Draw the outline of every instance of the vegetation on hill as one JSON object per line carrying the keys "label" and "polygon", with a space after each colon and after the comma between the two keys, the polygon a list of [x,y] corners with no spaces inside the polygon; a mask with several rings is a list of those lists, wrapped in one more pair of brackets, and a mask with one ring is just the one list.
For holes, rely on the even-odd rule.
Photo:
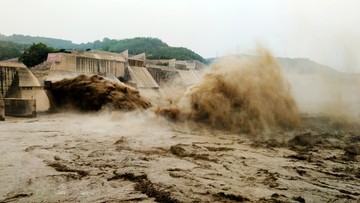
{"label": "vegetation on hill", "polygon": [[10,41],[22,44],[33,44],[42,43],[48,46],[53,47],[59,49],[66,49],[70,50],[74,49],[81,50],[86,50],[90,49],[95,50],[100,50],[114,52],[121,52],[129,49],[129,54],[139,54],[145,52],[147,55],[148,59],[170,59],[174,58],[178,60],[197,60],[205,63],[207,61],[198,54],[191,50],[183,47],[172,47],[168,45],[164,42],[159,39],[155,38],[151,38],[139,37],[129,39],[117,40],[113,39],[105,38],[101,41],[97,40],[93,42],[79,44],[75,44],[68,40],[64,40],[51,38],[40,37],[36,37],[21,35],[15,35],[7,36],[0,34],[0,40],[6,41]]}
{"label": "vegetation on hill", "polygon": [[82,44],[80,45],[81,49],[90,49],[107,51],[114,52],[122,52],[128,49],[129,53],[134,55],[139,54],[145,52],[148,59],[172,59],[174,58],[178,60],[197,60],[202,62],[206,62],[206,60],[196,53],[189,49],[181,47],[171,47],[164,42],[159,39],[155,38],[143,37],[136,37],[136,38],[117,40],[106,38],[101,41],[98,40],[91,43]]}
{"label": "vegetation on hill", "polygon": [[47,57],[48,53],[52,53],[57,51],[57,50],[51,47],[49,47],[42,43],[37,43],[39,44],[34,44],[32,45],[27,49],[25,51],[19,58],[19,62],[20,61],[26,65],[28,67],[32,67],[41,63],[47,59]]}
{"label": "vegetation on hill", "polygon": [[28,45],[18,44],[13,42],[5,41],[0,41],[0,60],[5,60],[19,57],[27,46]]}
{"label": "vegetation on hill", "polygon": [[36,37],[27,35],[23,35],[15,34],[8,36],[6,36],[2,34],[0,34],[0,40],[5,41],[9,41],[14,42],[20,44],[26,44],[30,45],[35,43],[35,44],[39,43],[43,43],[47,45],[47,46],[54,47],[60,49],[75,49],[79,46],[76,44],[75,44],[68,40],[57,39],[53,38],[40,37]]}

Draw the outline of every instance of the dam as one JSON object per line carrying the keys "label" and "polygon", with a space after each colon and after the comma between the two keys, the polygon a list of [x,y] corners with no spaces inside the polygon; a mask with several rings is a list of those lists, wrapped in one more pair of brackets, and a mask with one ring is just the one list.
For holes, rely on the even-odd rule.
{"label": "dam", "polygon": [[[48,90],[44,88],[45,84],[50,84],[65,79],[73,78],[82,75],[98,75],[113,82],[120,83],[124,83],[134,87],[142,93],[159,94],[160,89],[168,82],[176,79],[186,86],[193,84],[200,80],[201,70],[206,65],[198,66],[199,62],[176,61],[176,59],[164,60],[147,60],[145,53],[134,55],[129,55],[127,50],[120,53],[115,53],[99,51],[78,51],[53,53],[49,53],[47,59],[44,63],[37,66],[28,68],[23,64],[15,60],[0,61],[0,98],[3,102],[4,113],[2,117],[6,115],[13,116],[36,116],[36,112],[44,112],[51,109],[52,97]],[[24,109],[24,103],[29,104]],[[167,65],[159,66],[158,63]]]}

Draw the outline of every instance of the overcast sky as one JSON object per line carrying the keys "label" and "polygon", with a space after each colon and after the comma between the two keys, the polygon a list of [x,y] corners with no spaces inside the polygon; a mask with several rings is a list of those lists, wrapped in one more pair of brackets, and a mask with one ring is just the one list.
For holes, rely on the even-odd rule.
{"label": "overcast sky", "polygon": [[235,53],[251,53],[257,43],[261,43],[272,51],[276,56],[309,58],[337,69],[347,71],[356,69],[360,72],[360,0],[355,0],[0,0],[0,33],[7,35],[20,34],[66,39],[78,43],[101,40],[105,37],[116,39],[130,38],[139,36],[159,38],[171,46],[180,46],[189,48],[206,58]]}

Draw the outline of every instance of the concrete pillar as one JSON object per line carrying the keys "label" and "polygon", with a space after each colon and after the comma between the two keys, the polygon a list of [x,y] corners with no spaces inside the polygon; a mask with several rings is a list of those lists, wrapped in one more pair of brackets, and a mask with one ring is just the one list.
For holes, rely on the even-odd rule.
{"label": "concrete pillar", "polygon": [[37,110],[36,101],[37,100],[33,99],[31,100],[30,101],[30,105],[32,105],[31,114],[30,118],[31,117],[36,117],[37,113],[36,114]]}
{"label": "concrete pillar", "polygon": [[4,101],[2,100],[0,100],[0,121],[4,121],[5,119],[5,108]]}

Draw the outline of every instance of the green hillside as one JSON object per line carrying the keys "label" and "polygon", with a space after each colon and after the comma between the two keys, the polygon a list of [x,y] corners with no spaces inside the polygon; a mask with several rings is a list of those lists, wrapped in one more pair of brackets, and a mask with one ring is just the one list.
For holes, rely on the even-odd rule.
{"label": "green hillside", "polygon": [[37,37],[26,35],[12,34],[14,35],[7,36],[0,34],[0,40],[3,41],[9,41],[14,42],[20,44],[32,44],[43,43],[47,45],[48,46],[60,49],[74,49],[78,47],[78,45],[71,42],[72,41],[59,39],[42,37]]}
{"label": "green hillside", "polygon": [[0,41],[0,60],[5,60],[13,58],[16,58],[20,56],[28,46],[29,45],[20,44],[12,42],[6,41]]}
{"label": "green hillside", "polygon": [[54,38],[36,37],[26,35],[15,35],[7,36],[0,34],[0,41],[9,41],[14,42],[20,44],[32,44],[43,43],[50,47],[58,49],[77,50],[84,50],[88,49],[99,50],[114,52],[121,52],[129,49],[129,54],[139,54],[145,52],[147,55],[148,59],[170,59],[175,58],[179,60],[198,60],[202,62],[206,62],[207,61],[198,54],[191,50],[183,47],[172,47],[168,45],[164,42],[159,39],[155,38],[136,37],[136,38],[117,40],[113,39],[105,38],[101,41],[97,40],[93,42],[79,44],[75,44],[68,40],[56,39]]}
{"label": "green hillside", "polygon": [[90,43],[80,45],[80,49],[91,49],[107,51],[114,52],[122,52],[128,50],[130,54],[139,54],[145,52],[148,59],[170,59],[175,58],[179,60],[197,60],[202,62],[206,62],[206,60],[196,53],[189,49],[182,47],[172,47],[168,45],[164,42],[159,39],[155,38],[136,37],[136,38],[127,39],[119,40],[114,40],[105,38],[101,41],[97,41]]}

